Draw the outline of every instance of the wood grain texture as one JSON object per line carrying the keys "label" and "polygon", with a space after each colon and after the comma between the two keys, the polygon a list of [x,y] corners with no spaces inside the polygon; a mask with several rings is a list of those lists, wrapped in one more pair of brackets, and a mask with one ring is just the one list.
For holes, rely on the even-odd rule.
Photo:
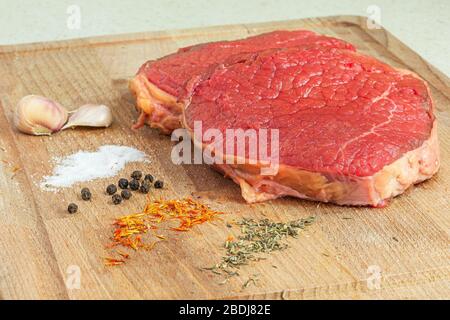
{"label": "wood grain texture", "polygon": [[[384,29],[366,30],[364,18],[352,17],[321,18],[259,24],[114,36],[38,44],[0,47],[0,181],[0,298],[7,299],[142,299],[255,298],[310,299],[385,299],[450,298],[449,194],[450,180],[450,96],[450,80]],[[178,166],[171,163],[170,154],[172,144],[168,138],[149,128],[134,132],[129,128],[136,115],[132,98],[127,89],[127,81],[144,61],[168,54],[180,47],[202,42],[237,38],[278,29],[292,29],[303,28],[341,38],[356,45],[360,50],[394,66],[413,70],[430,83],[438,117],[442,164],[440,171],[434,178],[411,189],[382,209],[342,207],[288,198],[255,205],[246,205],[241,198],[239,187],[204,165]],[[151,155],[151,164],[130,165],[123,171],[124,175],[137,168],[164,178],[167,189],[153,191],[153,197],[175,198],[198,194],[214,208],[227,212],[223,219],[196,227],[192,233],[174,234],[175,240],[163,242],[152,251],[133,253],[133,258],[124,266],[112,268],[104,267],[102,257],[108,254],[104,247],[110,235],[112,218],[141,209],[145,199],[138,196],[120,206],[112,206],[102,191],[113,178],[86,183],[94,192],[94,199],[89,203],[80,201],[78,194],[81,184],[55,193],[42,191],[38,185],[41,178],[52,171],[52,158],[84,150],[93,150],[104,144],[121,144],[136,147]],[[241,269],[241,275],[221,286],[222,278],[199,269],[217,263],[223,253],[222,245],[230,230],[225,227],[225,221],[239,217],[268,218],[283,221],[316,214],[317,222],[289,244],[289,250],[275,253],[266,260]],[[13,108],[21,97],[32,93],[50,97],[71,108],[87,103],[102,103],[111,106],[116,120],[112,127],[106,130],[69,130],[50,137],[32,137],[17,133],[12,127]],[[81,289],[68,289],[65,284],[68,278],[68,267],[79,266],[81,273]],[[381,289],[368,289],[368,266],[378,266],[382,272]],[[77,215],[66,215],[66,204],[75,200],[81,206]],[[242,284],[253,274],[260,274],[257,284],[243,289]],[[15,166],[22,168],[13,174]]]}

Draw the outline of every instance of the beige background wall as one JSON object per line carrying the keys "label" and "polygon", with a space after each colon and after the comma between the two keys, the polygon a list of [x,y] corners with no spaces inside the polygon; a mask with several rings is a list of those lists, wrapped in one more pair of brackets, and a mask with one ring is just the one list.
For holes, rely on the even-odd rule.
{"label": "beige background wall", "polygon": [[[240,23],[258,22],[318,16],[349,14],[366,16],[369,6],[377,6],[380,11],[381,24],[429,61],[450,76],[450,0],[339,0],[281,0],[277,1],[261,0],[199,0],[195,1],[179,0],[139,0],[135,1],[115,0],[48,0],[44,1],[28,0],[0,0],[0,44],[7,44],[46,41],[101,35],[158,30],[185,28]],[[80,11],[80,28],[67,28],[67,22],[74,4]]]}

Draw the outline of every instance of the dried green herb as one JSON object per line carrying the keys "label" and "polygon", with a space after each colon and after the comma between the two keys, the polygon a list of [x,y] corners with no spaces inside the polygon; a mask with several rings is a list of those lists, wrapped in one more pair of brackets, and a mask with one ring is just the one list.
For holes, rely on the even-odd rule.
{"label": "dried green herb", "polygon": [[212,267],[203,269],[209,270],[215,273],[224,274],[231,276],[238,275],[237,269],[241,266],[246,265],[251,261],[257,261],[265,259],[263,254],[267,254],[272,252],[286,249],[288,245],[284,240],[289,237],[297,237],[300,230],[314,223],[315,217],[308,217],[310,218],[296,220],[285,223],[281,222],[274,222],[267,219],[263,219],[258,221],[251,219],[243,219],[237,223],[240,227],[241,234],[236,241],[227,240],[224,245],[226,253],[221,262]]}
{"label": "dried green herb", "polygon": [[252,284],[256,285],[258,280],[259,275],[257,274],[255,274],[248,278],[248,280],[243,284],[242,289],[248,288],[247,287],[251,284]]}

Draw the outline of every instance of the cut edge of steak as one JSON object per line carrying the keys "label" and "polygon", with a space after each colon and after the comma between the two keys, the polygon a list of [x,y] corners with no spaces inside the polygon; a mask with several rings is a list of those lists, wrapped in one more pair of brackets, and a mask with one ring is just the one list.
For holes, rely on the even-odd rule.
{"label": "cut edge of steak", "polygon": [[147,124],[151,127],[159,129],[163,134],[169,134],[174,130],[181,127],[180,119],[183,113],[184,107],[184,102],[180,102],[177,98],[160,89],[149,81],[144,74],[137,74],[129,83],[129,89],[135,95],[137,108],[141,114],[132,128],[137,129]]}

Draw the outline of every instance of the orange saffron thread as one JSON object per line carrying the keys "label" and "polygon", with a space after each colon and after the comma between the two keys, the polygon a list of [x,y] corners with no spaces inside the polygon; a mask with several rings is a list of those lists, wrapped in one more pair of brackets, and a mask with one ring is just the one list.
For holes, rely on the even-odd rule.
{"label": "orange saffron thread", "polygon": [[125,261],[121,259],[117,259],[109,257],[106,257],[105,260],[105,265],[110,266],[115,266],[120,265],[125,263]]}
{"label": "orange saffron thread", "polygon": [[[149,244],[145,244],[142,239],[142,235],[147,233],[150,230],[156,230],[159,224],[166,222],[175,221],[178,225],[169,229],[171,230],[185,232],[190,230],[196,225],[210,221],[223,212],[216,211],[212,210],[207,206],[190,198],[178,200],[151,200],[147,198],[147,203],[142,212],[124,216],[116,219],[113,224],[115,228],[113,232],[112,243],[106,247],[109,248],[120,246],[130,248],[136,251],[141,248],[147,250],[151,250],[157,243],[167,239],[165,235],[152,233],[161,241],[154,241]],[[109,258],[105,261],[107,265],[117,265],[125,263],[125,260]],[[122,257],[128,259],[128,254],[124,255],[117,251]]]}

